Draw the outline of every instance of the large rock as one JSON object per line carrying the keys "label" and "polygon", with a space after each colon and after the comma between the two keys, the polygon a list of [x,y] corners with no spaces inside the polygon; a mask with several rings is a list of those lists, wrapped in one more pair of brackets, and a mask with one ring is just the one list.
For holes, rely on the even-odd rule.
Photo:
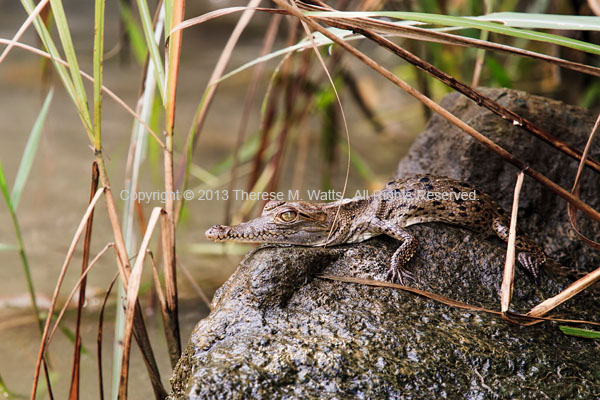
{"label": "large rock", "polygon": [[[600,386],[599,348],[595,342],[563,335],[553,323],[527,327],[514,326],[490,314],[461,310],[389,288],[376,288],[319,279],[316,275],[322,273],[384,280],[391,256],[399,243],[384,236],[360,244],[326,248],[264,246],[250,253],[214,297],[211,314],[197,325],[173,376],[173,398],[289,398],[545,398],[595,398]],[[415,276],[414,286],[466,302],[497,309],[505,247],[499,240],[488,240],[466,230],[442,224],[430,224],[408,227],[422,244],[409,265]],[[481,186],[508,207],[511,200],[515,169],[507,166],[435,117],[400,167],[399,175],[426,171],[466,179]],[[564,225],[564,203],[540,193],[540,187],[529,180],[524,188],[522,220],[526,230],[533,227],[534,237],[550,247],[550,252],[570,264],[595,257],[583,247],[576,253],[570,241],[560,236],[569,230]],[[555,180],[568,179],[574,163],[521,134],[517,135],[507,123],[492,132],[482,129],[499,119],[453,94],[443,102],[454,113],[495,139],[501,136],[509,148],[545,173],[556,172]],[[594,122],[584,111],[516,92],[487,91],[493,97],[519,100],[509,106],[519,112],[527,109],[526,116],[579,146]],[[537,285],[518,269],[513,304],[514,311],[524,311],[566,286],[568,282],[545,272]],[[600,309],[597,292],[589,292],[561,306],[558,311],[579,318],[597,319]],[[586,185],[584,199],[599,201],[599,185]],[[557,132],[550,123],[554,122],[565,132]],[[535,209],[543,215],[536,218]]]}

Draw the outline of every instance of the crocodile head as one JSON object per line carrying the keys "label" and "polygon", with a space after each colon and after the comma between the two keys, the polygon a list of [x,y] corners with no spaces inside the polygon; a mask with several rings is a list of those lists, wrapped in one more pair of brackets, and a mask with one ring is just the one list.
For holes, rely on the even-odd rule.
{"label": "crocodile head", "polygon": [[232,226],[216,225],[207,230],[205,234],[208,239],[218,242],[225,241],[256,243],[281,243],[314,246],[324,245],[327,240],[331,226],[330,218],[322,204],[313,204],[305,202],[294,202],[270,201],[265,206],[261,216],[247,222]]}

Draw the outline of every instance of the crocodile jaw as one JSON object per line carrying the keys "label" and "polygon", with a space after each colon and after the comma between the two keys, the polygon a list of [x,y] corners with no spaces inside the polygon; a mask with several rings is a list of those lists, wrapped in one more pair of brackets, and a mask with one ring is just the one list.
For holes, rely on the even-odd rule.
{"label": "crocodile jaw", "polygon": [[230,241],[244,243],[288,243],[283,234],[278,234],[272,231],[259,231],[244,229],[239,229],[241,224],[236,226],[214,225],[204,233],[207,239],[218,242]]}
{"label": "crocodile jaw", "polygon": [[217,242],[231,241],[242,243],[275,243],[292,244],[310,246],[323,246],[327,239],[329,231],[325,229],[316,229],[312,227],[308,230],[298,230],[294,231],[280,227],[267,226],[262,229],[258,226],[250,226],[247,222],[234,226],[214,225],[204,233],[208,239]]}

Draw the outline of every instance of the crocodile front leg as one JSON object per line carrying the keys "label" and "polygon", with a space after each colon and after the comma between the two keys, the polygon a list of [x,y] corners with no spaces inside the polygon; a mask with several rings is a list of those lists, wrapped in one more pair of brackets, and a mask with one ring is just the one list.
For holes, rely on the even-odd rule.
{"label": "crocodile front leg", "polygon": [[373,232],[383,234],[394,238],[402,242],[400,246],[394,253],[391,259],[391,264],[388,271],[387,279],[393,282],[397,282],[403,284],[403,278],[413,279],[412,274],[404,268],[405,264],[412,258],[418,246],[418,241],[412,234],[395,224],[390,222],[379,219],[375,219],[370,222],[369,227]]}

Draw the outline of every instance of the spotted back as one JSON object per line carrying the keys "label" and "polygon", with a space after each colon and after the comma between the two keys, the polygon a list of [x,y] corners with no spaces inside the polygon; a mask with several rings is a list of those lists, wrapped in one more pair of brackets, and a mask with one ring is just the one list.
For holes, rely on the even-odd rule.
{"label": "spotted back", "polygon": [[383,219],[393,220],[401,226],[408,226],[419,223],[432,222],[444,222],[469,228],[474,230],[491,233],[492,222],[498,218],[506,218],[506,213],[491,197],[468,184],[451,178],[426,175],[417,175],[417,176],[405,179],[399,179],[388,182],[384,190],[374,196],[374,200],[378,202],[378,216]]}

